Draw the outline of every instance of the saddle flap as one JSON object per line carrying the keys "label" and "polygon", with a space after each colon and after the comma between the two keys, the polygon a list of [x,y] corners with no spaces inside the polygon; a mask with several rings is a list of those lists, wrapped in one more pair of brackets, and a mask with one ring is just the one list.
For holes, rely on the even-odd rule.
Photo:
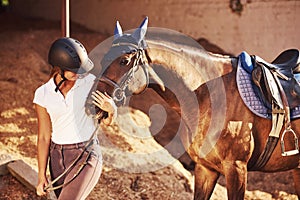
{"label": "saddle flap", "polygon": [[254,83],[257,87],[259,91],[260,95],[260,96],[265,104],[269,107],[271,107],[271,104],[274,103],[280,107],[281,108],[283,108],[283,104],[281,98],[280,93],[278,89],[278,86],[273,75],[264,65],[257,63],[256,63],[254,68],[252,72],[252,79]]}

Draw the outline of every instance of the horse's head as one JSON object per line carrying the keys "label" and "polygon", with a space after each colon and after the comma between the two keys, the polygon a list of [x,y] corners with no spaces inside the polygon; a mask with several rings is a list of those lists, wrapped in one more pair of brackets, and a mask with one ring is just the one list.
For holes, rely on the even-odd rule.
{"label": "horse's head", "polygon": [[147,45],[145,39],[146,32],[147,30],[148,18],[146,17],[140,26],[131,34],[123,34],[120,24],[117,22],[114,33],[114,39],[111,47],[107,53],[104,56],[101,62],[103,72],[99,83],[112,97],[118,106],[119,105],[124,104],[127,96],[134,94],[138,94],[145,90],[149,83],[149,79],[151,78],[157,82],[164,90],[163,82],[158,77],[149,65],[151,61],[147,53]]}
{"label": "horse's head", "polygon": [[165,87],[163,82],[154,71],[150,65],[151,61],[147,52],[147,45],[145,39],[146,32],[147,30],[148,18],[146,17],[139,27],[131,34],[123,33],[119,22],[117,22],[114,33],[114,38],[108,51],[104,55],[101,61],[101,68],[102,70],[90,93],[86,103],[86,111],[87,113],[96,115],[96,118],[101,119],[106,117],[107,113],[94,106],[92,102],[91,93],[96,90],[103,92],[107,92],[113,99],[117,106],[125,105],[127,97],[133,94],[138,94],[144,91],[149,84],[150,80],[158,84],[164,92]]}

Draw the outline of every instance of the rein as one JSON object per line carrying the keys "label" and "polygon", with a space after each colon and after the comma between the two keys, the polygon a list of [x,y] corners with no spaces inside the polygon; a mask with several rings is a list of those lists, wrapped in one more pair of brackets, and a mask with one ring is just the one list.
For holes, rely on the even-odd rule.
{"label": "rein", "polygon": [[99,81],[104,83],[114,88],[113,92],[112,93],[112,98],[116,103],[120,105],[124,105],[126,98],[126,89],[127,89],[130,82],[132,82],[134,77],[135,73],[139,66],[142,66],[142,68],[146,76],[147,83],[145,88],[144,89],[144,90],[148,87],[149,83],[149,75],[147,67],[146,68],[147,64],[143,56],[144,52],[144,50],[140,49],[138,49],[134,58],[133,64],[131,69],[123,75],[123,77],[120,83],[119,84],[114,81],[110,79],[104,75],[100,77]]}
{"label": "rein", "polygon": [[[85,165],[86,165],[91,153],[91,151],[88,151],[88,147],[91,145],[97,134],[98,127],[96,127],[95,131],[94,131],[89,140],[88,140],[83,148],[82,152],[78,155],[65,171],[62,173],[48,184],[44,189],[44,191],[53,191],[61,188],[65,186],[75,179],[79,174]],[[71,179],[66,182],[65,182],[60,185],[54,187],[53,185],[65,175],[71,171],[75,166],[76,164],[86,151],[88,152],[88,155],[80,165],[80,166],[76,172]]]}

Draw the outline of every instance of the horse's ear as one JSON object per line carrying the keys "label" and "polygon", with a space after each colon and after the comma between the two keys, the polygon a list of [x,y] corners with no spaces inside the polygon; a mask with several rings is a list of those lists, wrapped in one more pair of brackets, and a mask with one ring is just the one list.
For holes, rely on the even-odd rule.
{"label": "horse's ear", "polygon": [[136,39],[138,42],[139,43],[143,40],[146,34],[148,23],[148,17],[146,17],[141,24],[139,28],[135,30],[132,34],[132,37]]}
{"label": "horse's ear", "polygon": [[122,36],[123,34],[122,29],[119,23],[119,21],[117,21],[116,24],[114,32],[114,39],[116,39]]}

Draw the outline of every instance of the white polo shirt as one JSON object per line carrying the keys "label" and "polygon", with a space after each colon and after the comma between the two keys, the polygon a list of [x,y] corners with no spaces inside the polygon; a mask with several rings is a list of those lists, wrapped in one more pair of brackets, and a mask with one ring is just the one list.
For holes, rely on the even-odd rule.
{"label": "white polo shirt", "polygon": [[52,141],[57,144],[70,144],[82,142],[87,141],[91,136],[96,128],[96,121],[92,117],[87,115],[85,111],[85,103],[91,88],[92,88],[95,79],[95,75],[90,74],[82,79],[77,79],[74,85],[68,92],[65,98],[59,91],[55,92],[56,85],[55,85],[53,77],[46,83],[39,87],[35,92],[33,103],[37,104],[45,108],[50,116],[51,121],[52,125]]}

